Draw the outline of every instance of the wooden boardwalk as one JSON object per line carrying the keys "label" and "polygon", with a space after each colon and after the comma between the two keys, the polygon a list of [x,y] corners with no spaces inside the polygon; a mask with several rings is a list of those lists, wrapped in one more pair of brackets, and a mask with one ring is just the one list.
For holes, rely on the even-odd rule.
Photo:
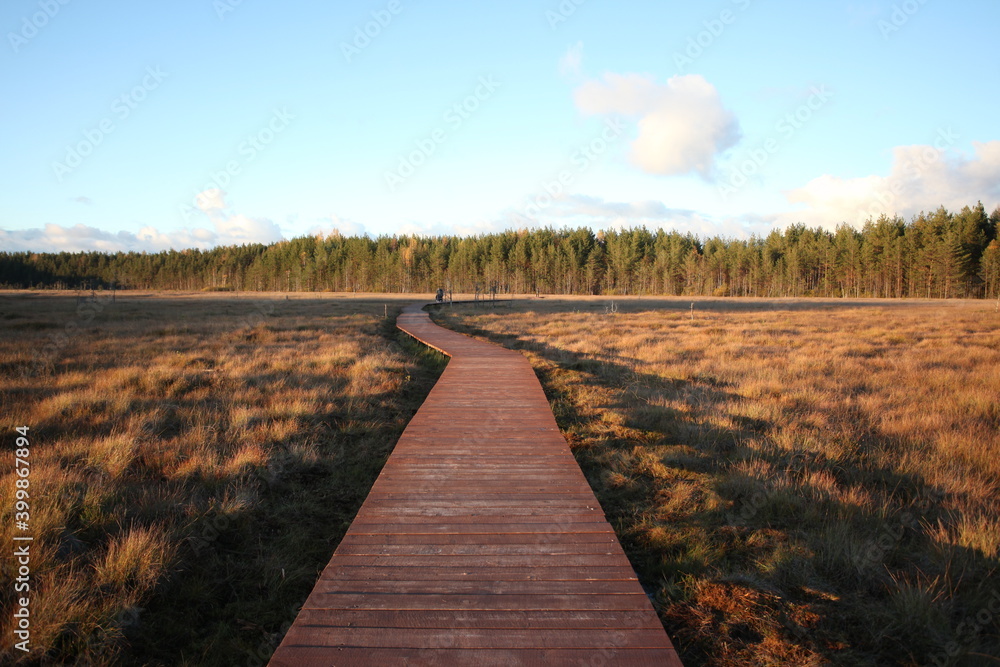
{"label": "wooden boardwalk", "polygon": [[447,368],[406,429],[353,523],[269,664],[274,666],[495,665],[681,665],[678,657],[560,431],[531,365],[521,354],[435,326],[419,304],[405,308],[398,327],[451,357]]}

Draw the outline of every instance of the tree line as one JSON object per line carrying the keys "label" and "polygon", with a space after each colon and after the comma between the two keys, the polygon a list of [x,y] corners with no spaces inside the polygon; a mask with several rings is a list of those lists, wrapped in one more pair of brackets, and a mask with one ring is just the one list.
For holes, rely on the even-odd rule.
{"label": "tree line", "polygon": [[319,291],[432,293],[440,287],[458,292],[491,291],[518,293],[780,297],[1000,298],[1000,206],[989,216],[981,203],[954,214],[943,208],[910,219],[884,216],[870,220],[860,229],[844,224],[833,231],[797,225],[746,239],[714,237],[703,240],[689,233],[639,228],[593,232],[589,228],[520,230],[469,237],[415,236],[344,237],[337,233],[299,238],[273,243],[149,253],[62,252],[58,253],[0,252],[0,285],[9,288],[220,290],[249,291]]}

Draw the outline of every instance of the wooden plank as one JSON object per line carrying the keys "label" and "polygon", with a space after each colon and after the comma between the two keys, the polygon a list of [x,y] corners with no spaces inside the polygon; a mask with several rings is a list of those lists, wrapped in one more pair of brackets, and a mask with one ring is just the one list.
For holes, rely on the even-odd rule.
{"label": "wooden plank", "polygon": [[558,564],[548,567],[480,567],[474,568],[441,566],[395,566],[391,567],[331,565],[324,570],[323,579],[367,580],[391,581],[395,580],[410,581],[442,581],[459,583],[465,581],[588,581],[621,580],[638,581],[632,571],[622,567],[568,566]]}
{"label": "wooden plank", "polygon": [[[573,508],[552,503],[549,507],[514,506],[503,508],[494,508],[487,505],[481,505],[476,508],[467,508],[445,505],[414,507],[401,507],[397,510],[389,506],[381,505],[365,508],[358,515],[367,518],[377,518],[385,520],[395,517],[415,520],[420,517],[442,518],[451,521],[464,516],[471,521],[482,519],[489,519],[510,521],[530,518],[545,519],[551,511],[557,511],[566,516]],[[594,509],[580,508],[575,516],[583,520],[592,516],[604,516],[599,514],[594,515]]]}
{"label": "wooden plank", "polygon": [[[443,541],[441,535],[384,533],[374,534],[356,533],[345,537],[341,543],[341,547],[349,545],[392,545],[403,544],[412,545],[423,544],[430,545],[449,544]],[[476,534],[467,534],[461,543],[469,545],[487,545],[502,544],[506,545],[529,544],[536,544],[542,541],[538,536],[529,534],[484,532]],[[613,545],[619,543],[614,535],[609,533],[586,533],[569,532],[558,534],[554,534],[552,538],[544,541],[548,543],[569,544],[600,544]]]}
{"label": "wooden plank", "polygon": [[273,657],[271,665],[680,665],[677,655],[590,488],[559,431],[534,371],[522,355],[436,327],[418,307],[408,307],[398,321],[400,328],[452,357],[446,370],[404,432],[356,518]]}
{"label": "wooden plank", "polygon": [[637,591],[630,594],[599,595],[587,594],[574,595],[560,594],[511,595],[417,594],[326,593],[321,590],[314,590],[305,604],[308,608],[394,610],[463,610],[472,609],[495,610],[539,610],[570,611],[583,610],[587,611],[604,610],[624,611],[636,609],[644,600],[648,605],[648,600],[637,586]]}
{"label": "wooden plank", "polygon": [[382,628],[337,627],[300,624],[290,629],[287,635],[289,643],[296,645],[343,647],[363,646],[371,649],[390,648],[432,649],[447,646],[456,649],[597,649],[616,644],[620,648],[647,648],[657,645],[662,629],[631,628],[627,629],[492,629],[469,628],[457,624],[442,628],[395,628],[390,634]]}
{"label": "wooden plank", "polygon": [[541,541],[524,544],[491,544],[469,543],[463,541],[459,543],[417,544],[385,544],[381,545],[365,544],[341,544],[337,551],[341,554],[359,556],[420,555],[456,556],[463,555],[512,556],[542,555],[546,556],[559,555],[613,555],[619,550],[618,545],[611,543],[588,543],[584,542],[568,543],[557,541]]}
{"label": "wooden plank", "polygon": [[468,581],[418,581],[339,578],[335,580],[321,580],[314,589],[321,594],[440,595],[621,595],[635,594],[634,580],[568,581],[564,580],[542,581],[535,579],[516,581],[507,581],[500,579],[489,580],[485,578]]}
{"label": "wooden plank", "polygon": [[476,567],[541,567],[562,566],[631,567],[623,552],[595,555],[590,554],[584,555],[562,554],[557,556],[531,555],[436,555],[358,556],[338,553],[338,563],[349,566],[388,567],[406,566],[410,567],[425,566]]}
{"label": "wooden plank", "polygon": [[631,667],[680,667],[681,663],[672,649],[625,649],[610,647],[599,649],[500,649],[487,650],[438,648],[430,649],[374,649],[367,647],[335,648],[320,646],[289,646],[286,650],[277,652],[270,664],[279,667],[364,667],[379,666],[438,667],[444,665],[460,665],[482,667],[577,667],[584,665],[625,665]]}
{"label": "wooden plank", "polygon": [[[360,527],[371,525],[385,526],[391,524],[423,530],[434,528],[464,526],[470,530],[478,528],[478,532],[497,532],[503,530],[499,526],[504,525],[522,527],[522,531],[532,530],[560,528],[578,530],[610,527],[603,515],[594,513],[580,514],[548,514],[539,516],[525,515],[514,515],[506,517],[481,517],[468,514],[455,516],[447,522],[441,522],[435,519],[417,517],[407,518],[405,522],[381,519],[376,521],[368,521],[360,512],[355,522]],[[575,526],[582,523],[580,527]]]}
{"label": "wooden plank", "polygon": [[389,629],[400,628],[448,628],[453,627],[507,629],[623,629],[628,628],[657,629],[661,627],[658,619],[640,611],[617,611],[601,610],[588,612],[577,610],[571,612],[515,610],[500,611],[490,610],[435,611],[423,610],[412,612],[359,609],[353,610],[338,610],[336,615],[325,609],[303,609],[296,620],[309,625],[327,625],[337,623],[344,627],[360,627]]}
{"label": "wooden plank", "polygon": [[516,523],[505,517],[453,517],[446,522],[424,517],[417,517],[405,523],[398,523],[390,520],[382,521],[372,521],[359,516],[352,525],[351,535],[371,534],[375,535],[402,534],[414,535],[449,534],[476,535],[481,534],[533,535],[589,534],[593,533],[604,534],[614,533],[606,521],[590,517],[579,521],[580,517],[563,515],[559,517],[515,517]]}

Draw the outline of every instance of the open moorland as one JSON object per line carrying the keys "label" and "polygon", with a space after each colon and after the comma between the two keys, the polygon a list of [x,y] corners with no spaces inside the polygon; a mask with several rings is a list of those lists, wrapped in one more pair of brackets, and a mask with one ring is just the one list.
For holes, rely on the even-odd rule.
{"label": "open moorland", "polygon": [[[1000,318],[991,302],[944,302],[696,299],[670,299],[544,298],[478,308],[460,304],[436,309],[435,318],[447,326],[524,351],[542,378],[555,414],[687,665],[989,665],[1000,657],[1000,458]],[[405,425],[443,368],[444,360],[398,334],[392,323],[401,305],[417,297],[206,293],[100,293],[0,293],[0,404],[9,443],[18,425],[31,428],[32,659],[59,664],[190,665],[264,664],[352,519]],[[15,474],[5,465],[0,480],[4,542],[12,543]],[[4,559],[0,607],[13,608],[10,559]],[[9,614],[3,621],[2,661],[13,660]]]}
{"label": "open moorland", "polygon": [[561,426],[687,665],[1000,665],[1000,316],[991,302],[949,302],[697,299],[674,299],[544,298],[491,309],[460,305],[435,309],[438,323],[524,351],[535,366]]}
{"label": "open moorland", "polygon": [[[261,294],[157,294],[128,292],[87,294],[0,292],[0,412],[3,416],[4,463],[0,468],[1,542],[11,545],[15,502],[14,445],[18,425],[30,428],[31,644],[33,661],[49,664],[264,665],[330,557],[408,421],[443,368],[443,358],[399,335],[392,323],[405,299]],[[12,614],[3,614],[0,662],[8,665],[22,655],[12,649]],[[0,608],[14,609],[13,559],[4,557]]]}

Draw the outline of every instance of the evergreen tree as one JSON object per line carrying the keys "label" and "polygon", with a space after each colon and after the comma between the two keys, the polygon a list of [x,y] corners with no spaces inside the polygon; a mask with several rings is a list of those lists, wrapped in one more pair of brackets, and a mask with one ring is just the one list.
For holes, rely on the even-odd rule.
{"label": "evergreen tree", "polygon": [[981,202],[954,215],[943,208],[905,220],[883,216],[867,222],[861,230],[843,224],[833,232],[799,225],[743,240],[714,237],[703,240],[687,233],[639,228],[609,231],[538,229],[461,238],[408,236],[344,237],[337,232],[273,243],[152,253],[67,253],[0,252],[0,286],[31,287],[106,289],[113,283],[119,288],[196,290],[200,289],[419,292],[433,293],[440,286],[459,292],[496,287],[501,291],[582,294],[632,294],[770,296],[911,297],[993,297],[1000,288],[996,274],[1000,207],[988,216]]}

